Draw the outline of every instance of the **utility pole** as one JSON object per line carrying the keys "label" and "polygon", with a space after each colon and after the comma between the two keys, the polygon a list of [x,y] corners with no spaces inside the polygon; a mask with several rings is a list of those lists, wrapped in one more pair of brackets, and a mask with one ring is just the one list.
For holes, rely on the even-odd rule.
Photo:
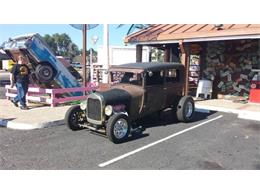
{"label": "utility pole", "polygon": [[[110,65],[109,62],[109,26],[108,24],[104,24],[104,40],[103,44],[104,60],[104,65],[103,69],[108,70]],[[108,75],[109,74],[103,74],[103,83],[108,83],[109,78]]]}
{"label": "utility pole", "polygon": [[82,70],[83,72],[82,73],[83,81],[82,86],[85,87],[86,87],[87,82],[86,79],[86,50],[87,40],[86,38],[87,34],[87,30],[86,26],[87,28],[86,24],[83,24],[83,48],[82,55],[83,59]]}
{"label": "utility pole", "polygon": [[[90,81],[93,82],[94,82],[93,76],[94,74],[93,59],[93,48],[91,48],[90,51]],[[97,41],[98,41],[98,36],[95,35],[91,37],[91,39],[93,46],[95,46]]]}
{"label": "utility pole", "polygon": [[92,84],[93,80],[94,71],[93,66],[93,59],[92,61],[93,55],[93,48],[90,48],[90,65],[89,63],[90,67],[90,81]]}

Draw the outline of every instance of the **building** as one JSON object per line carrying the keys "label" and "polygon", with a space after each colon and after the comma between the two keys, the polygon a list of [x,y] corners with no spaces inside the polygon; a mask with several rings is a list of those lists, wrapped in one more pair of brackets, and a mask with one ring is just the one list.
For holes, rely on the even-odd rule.
{"label": "building", "polygon": [[[131,63],[136,61],[136,47],[132,46],[110,46],[109,49],[109,64],[112,65],[117,65],[127,63]],[[103,47],[98,47],[97,51],[98,53],[98,59],[97,64],[104,64],[105,62],[104,56]],[[149,48],[147,47],[143,47],[142,50],[142,61],[144,62],[148,62],[149,60]]]}
{"label": "building", "polygon": [[183,24],[155,24],[146,29],[139,31],[128,36],[124,39],[126,44],[135,44],[137,49],[136,54],[137,61],[142,61],[142,47],[149,46],[160,49],[164,52],[164,62],[181,61],[186,67],[186,82],[184,90],[186,94],[193,91],[197,88],[198,79],[205,79],[212,80],[213,84],[213,97],[218,97],[226,95],[248,97],[250,89],[250,84],[259,69],[260,59],[260,25],[256,24]]}
{"label": "building", "polygon": [[[118,65],[126,63],[132,63],[136,61],[136,47],[132,46],[110,46],[109,49],[109,65]],[[104,71],[95,71],[99,69],[97,68],[103,69],[103,65],[106,61],[103,50],[103,47],[98,47],[97,51],[98,55],[97,59],[97,63],[94,64],[95,69],[93,73],[94,80],[99,82],[106,83],[108,82],[108,74]],[[149,47],[142,47],[142,61],[145,62],[149,62],[150,54],[150,52]]]}

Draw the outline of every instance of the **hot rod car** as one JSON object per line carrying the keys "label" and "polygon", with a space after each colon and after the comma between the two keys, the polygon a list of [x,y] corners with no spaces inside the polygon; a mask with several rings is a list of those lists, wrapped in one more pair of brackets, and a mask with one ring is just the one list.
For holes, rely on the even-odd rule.
{"label": "hot rod car", "polygon": [[176,114],[179,121],[188,122],[192,120],[194,113],[194,104],[193,99],[189,96],[183,96],[184,72],[184,66],[179,63],[131,63],[111,67],[109,71],[110,82],[111,86],[108,90],[104,91],[95,92],[88,95],[87,100],[78,105],[72,107],[66,112],[65,121],[68,127],[73,130],[77,130],[87,128],[93,131],[103,131],[112,142],[117,143],[125,141],[131,133],[133,128],[135,121],[141,118],[154,113],[163,111],[167,108],[171,108]]}

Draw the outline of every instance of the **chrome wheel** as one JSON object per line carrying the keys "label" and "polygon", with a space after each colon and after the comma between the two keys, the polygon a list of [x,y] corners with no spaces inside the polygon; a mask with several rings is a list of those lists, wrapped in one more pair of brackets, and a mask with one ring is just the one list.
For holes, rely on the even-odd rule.
{"label": "chrome wheel", "polygon": [[193,106],[191,102],[187,102],[187,104],[185,108],[185,115],[188,119],[189,118],[192,116],[193,110]]}
{"label": "chrome wheel", "polygon": [[122,119],[117,120],[114,125],[113,132],[114,132],[114,136],[118,139],[121,139],[127,134],[128,130],[128,123],[125,119],[121,118]]}

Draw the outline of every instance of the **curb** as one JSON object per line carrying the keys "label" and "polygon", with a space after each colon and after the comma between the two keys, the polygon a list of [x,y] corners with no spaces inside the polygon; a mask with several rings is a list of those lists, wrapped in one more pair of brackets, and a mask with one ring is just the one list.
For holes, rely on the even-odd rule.
{"label": "curb", "polygon": [[238,118],[250,120],[260,121],[260,112],[255,112],[249,111],[245,113],[242,113],[242,112],[238,114]]}
{"label": "curb", "polygon": [[219,107],[209,106],[199,105],[195,105],[196,109],[194,110],[198,110],[216,111],[228,113],[237,114],[238,116],[238,118],[243,119],[249,120],[260,121],[260,112],[249,111],[234,109],[225,108]]}
{"label": "curb", "polygon": [[[65,124],[65,121],[63,119],[49,122],[37,123],[32,124],[15,122],[4,119],[0,119],[0,126],[12,129],[19,130],[33,130],[37,129],[48,128],[63,125]],[[260,112],[246,111],[235,109],[230,109],[218,107],[208,106],[199,105],[195,105],[196,108],[195,109],[196,112],[206,113],[210,113],[210,111],[217,111],[221,112],[237,114],[239,119],[240,118],[242,119],[251,120],[260,121]]]}
{"label": "curb", "polygon": [[0,126],[12,129],[19,130],[32,130],[44,128],[48,128],[57,126],[64,125],[65,123],[63,119],[61,120],[54,121],[48,122],[38,123],[30,124],[26,123],[22,123],[10,121],[4,119],[0,119]]}

